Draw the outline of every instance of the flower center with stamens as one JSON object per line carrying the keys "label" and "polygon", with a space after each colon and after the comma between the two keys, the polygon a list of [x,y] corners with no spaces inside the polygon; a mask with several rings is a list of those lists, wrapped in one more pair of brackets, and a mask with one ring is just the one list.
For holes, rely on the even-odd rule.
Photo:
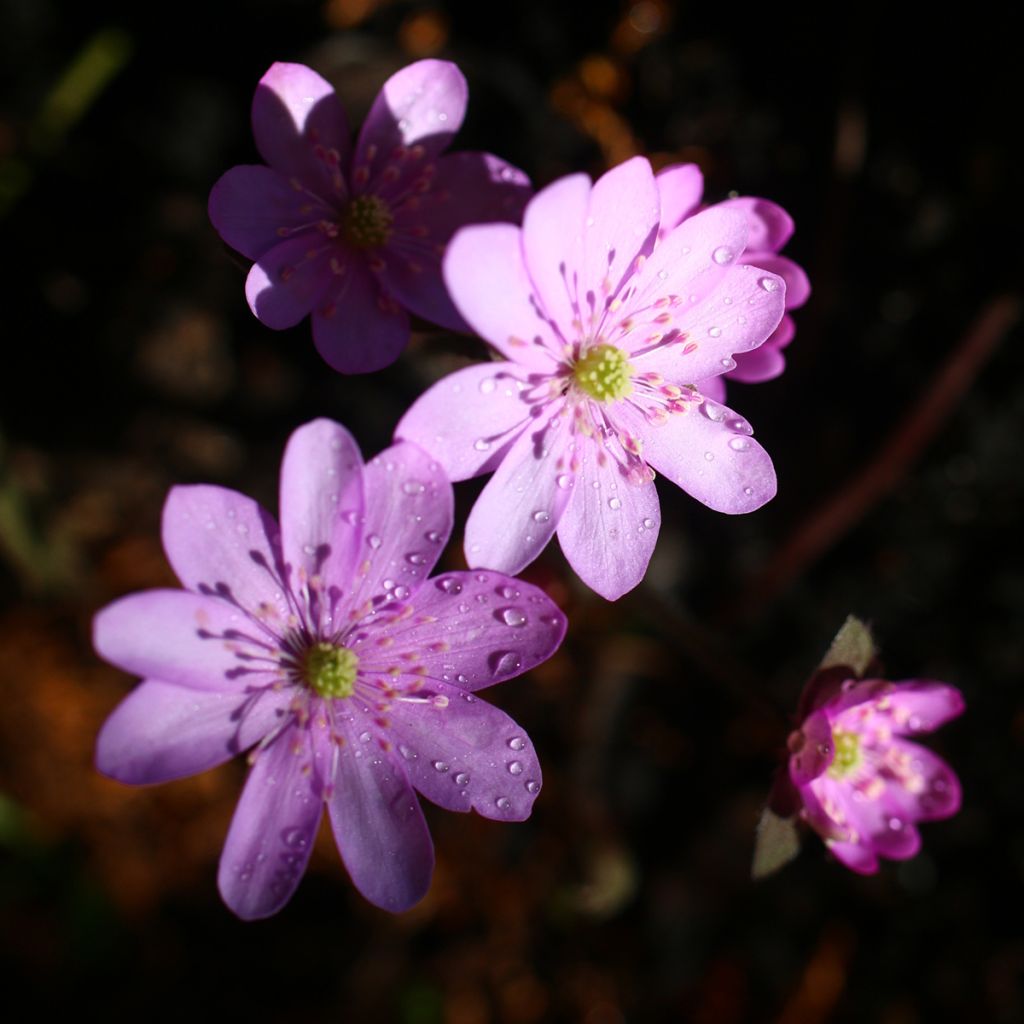
{"label": "flower center with stamens", "polygon": [[388,204],[376,195],[364,195],[354,198],[342,215],[340,222],[341,233],[347,242],[357,248],[374,248],[384,245],[390,237],[394,216]]}
{"label": "flower center with stamens", "polygon": [[346,698],[353,695],[359,660],[357,655],[350,649],[325,642],[319,642],[308,648],[302,659],[300,671],[302,680],[320,696],[326,698]]}
{"label": "flower center with stamens", "polygon": [[589,396],[597,401],[606,402],[622,399],[630,394],[632,390],[631,376],[634,371],[624,352],[613,345],[603,344],[589,349],[573,367],[573,377],[576,385]]}
{"label": "flower center with stamens", "polygon": [[834,759],[828,769],[828,773],[832,778],[841,779],[854,770],[861,762],[860,738],[857,734],[849,732],[833,730]]}

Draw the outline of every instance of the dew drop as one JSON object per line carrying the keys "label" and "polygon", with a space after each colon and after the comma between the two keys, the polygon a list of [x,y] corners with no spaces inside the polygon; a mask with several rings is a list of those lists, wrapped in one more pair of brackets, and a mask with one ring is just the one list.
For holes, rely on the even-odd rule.
{"label": "dew drop", "polygon": [[521,658],[516,652],[509,651],[499,653],[492,657],[493,665],[493,672],[494,676],[512,673],[519,669],[521,665]]}
{"label": "dew drop", "polygon": [[709,328],[708,333],[712,338],[716,338],[720,337],[722,333],[722,329],[717,326],[713,326]]}
{"label": "dew drop", "polygon": [[441,577],[435,581],[435,586],[446,593],[455,595],[461,593],[462,589],[461,583],[455,577]]}
{"label": "dew drop", "polygon": [[515,628],[523,626],[528,622],[527,617],[521,610],[514,608],[504,608],[500,613],[503,622],[507,625]]}
{"label": "dew drop", "polygon": [[611,497],[608,502],[609,508],[613,510],[617,510],[621,508],[621,500],[616,497]]}
{"label": "dew drop", "polygon": [[491,393],[495,390],[496,384],[494,378],[488,377],[481,380],[479,384],[479,389],[481,393],[487,394]]}
{"label": "dew drop", "polygon": [[728,428],[739,434],[749,435],[753,435],[753,430],[749,424],[744,420],[737,418],[727,423]]}
{"label": "dew drop", "polygon": [[354,510],[343,510],[340,515],[343,521],[350,525],[355,525],[358,519],[358,513]]}
{"label": "dew drop", "polygon": [[725,411],[722,406],[707,400],[702,404],[702,409],[706,417],[713,422],[721,422],[725,416]]}
{"label": "dew drop", "polygon": [[507,771],[514,776],[522,774],[524,767],[522,763],[518,761],[512,761],[507,764]]}
{"label": "dew drop", "polygon": [[483,438],[479,438],[475,441],[473,446],[476,451],[483,452],[489,451],[491,447],[491,443],[487,440]]}
{"label": "dew drop", "polygon": [[371,549],[376,550],[381,547],[382,541],[380,536],[375,534],[369,534],[366,539],[367,544]]}
{"label": "dew drop", "polygon": [[405,745],[399,745],[399,751],[405,760],[412,760],[416,759],[417,755],[415,751]]}
{"label": "dew drop", "polygon": [[894,831],[900,831],[904,826],[904,822],[899,817],[890,817],[887,823],[889,828]]}
{"label": "dew drop", "polygon": [[532,794],[536,794],[541,788],[539,783],[534,780],[529,780],[525,782],[525,787],[528,792]]}
{"label": "dew drop", "polygon": [[663,281],[667,280],[668,274],[666,270],[660,270],[657,275],[659,279]]}
{"label": "dew drop", "polygon": [[714,454],[707,450],[704,454],[704,459],[709,462],[714,460]]}
{"label": "dew drop", "polygon": [[765,278],[761,278],[759,284],[766,292],[773,292],[778,290],[779,285],[777,279],[766,277]]}
{"label": "dew drop", "polygon": [[504,585],[498,588],[498,595],[507,600],[511,600],[520,596],[520,593],[517,589],[510,585]]}
{"label": "dew drop", "polygon": [[748,486],[743,488],[743,493],[748,496],[752,496],[754,492],[752,488]]}
{"label": "dew drop", "polygon": [[721,365],[725,371],[730,371],[736,368],[736,363],[734,359],[730,358],[723,358],[721,361]]}
{"label": "dew drop", "polygon": [[549,521],[551,517],[549,512],[542,510],[537,510],[532,515],[533,520],[538,523],[544,523]]}
{"label": "dew drop", "polygon": [[502,811],[506,811],[510,809],[511,803],[509,799],[503,796],[498,798],[496,801],[497,808]]}
{"label": "dew drop", "polygon": [[525,739],[520,736],[515,736],[510,738],[507,742],[509,748],[515,751],[520,751],[526,748],[526,744]]}
{"label": "dew drop", "polygon": [[432,763],[434,769],[440,773],[447,773],[451,767],[448,763],[441,760],[434,760]]}
{"label": "dew drop", "polygon": [[411,592],[409,588],[402,585],[399,585],[394,587],[392,592],[394,597],[399,600],[403,600],[409,597]]}
{"label": "dew drop", "polygon": [[435,530],[430,530],[425,533],[425,539],[432,544],[440,544],[442,541],[442,534]]}
{"label": "dew drop", "polygon": [[369,731],[363,731],[358,737],[361,743],[365,743],[369,742],[371,738],[371,735]]}
{"label": "dew drop", "polygon": [[303,849],[308,845],[308,840],[303,830],[298,828],[290,828],[285,830],[282,836],[282,840],[286,845],[294,848]]}
{"label": "dew drop", "polygon": [[655,528],[655,521],[650,518],[645,518],[642,522],[643,527],[648,530]]}
{"label": "dew drop", "polygon": [[715,263],[719,265],[726,265],[732,262],[735,257],[734,251],[726,246],[719,246],[712,254],[712,258]]}
{"label": "dew drop", "polygon": [[403,492],[408,495],[415,495],[423,493],[425,489],[425,485],[421,482],[416,480],[408,480],[403,483],[402,488]]}
{"label": "dew drop", "polygon": [[406,554],[406,560],[412,565],[419,566],[425,564],[427,560],[426,556],[420,552],[411,552]]}
{"label": "dew drop", "polygon": [[557,486],[562,489],[568,489],[572,484],[572,477],[568,474],[560,474],[556,479]]}
{"label": "dew drop", "polygon": [[453,781],[459,786],[467,786],[471,780],[469,775],[463,772],[459,772],[454,776]]}
{"label": "dew drop", "polygon": [[728,443],[730,448],[735,451],[746,451],[751,447],[751,443],[748,438],[741,436],[734,436]]}

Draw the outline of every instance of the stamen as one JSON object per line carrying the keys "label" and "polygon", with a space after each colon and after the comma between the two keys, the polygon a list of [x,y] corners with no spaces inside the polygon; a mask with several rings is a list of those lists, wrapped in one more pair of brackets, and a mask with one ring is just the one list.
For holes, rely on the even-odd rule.
{"label": "stamen", "polygon": [[348,243],[357,248],[374,248],[384,245],[390,238],[394,217],[389,205],[377,195],[364,195],[354,198],[343,214],[339,225],[343,236]]}
{"label": "stamen", "polygon": [[300,670],[301,679],[319,696],[330,699],[346,698],[351,696],[355,688],[359,658],[351,649],[326,642],[318,642],[307,649],[302,659]]}
{"label": "stamen", "polygon": [[624,352],[614,345],[602,344],[589,349],[575,365],[573,369],[573,375],[576,385],[589,396],[597,401],[606,402],[618,400],[627,397],[631,392],[633,387],[631,377],[634,371]]}

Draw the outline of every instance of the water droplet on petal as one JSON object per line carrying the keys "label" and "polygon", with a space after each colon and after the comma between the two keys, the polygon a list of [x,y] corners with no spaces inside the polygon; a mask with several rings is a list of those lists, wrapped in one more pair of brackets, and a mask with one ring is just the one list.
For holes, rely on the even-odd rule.
{"label": "water droplet on petal", "polygon": [[380,536],[373,534],[369,534],[365,540],[371,549],[376,550],[380,548],[382,543]]}
{"label": "water droplet on petal", "polygon": [[289,828],[284,831],[282,835],[283,842],[288,846],[296,848],[303,849],[308,845],[308,840],[303,830],[298,828]]}
{"label": "water droplet on petal", "polygon": [[526,742],[522,736],[515,736],[510,738],[507,742],[509,748],[516,751],[520,751],[524,749],[526,745]]}
{"label": "water droplet on petal", "polygon": [[448,763],[441,760],[434,760],[432,763],[434,769],[441,773],[447,773],[451,767]]}
{"label": "water droplet on petal", "polygon": [[645,518],[642,522],[643,527],[648,530],[655,528],[655,521],[650,518]]}
{"label": "water droplet on petal", "polygon": [[498,588],[498,595],[507,600],[511,600],[520,596],[520,592],[514,587],[510,585],[504,585]]}
{"label": "water droplet on petal", "polygon": [[518,761],[512,761],[507,764],[507,769],[509,773],[515,776],[522,774],[524,767],[522,763]]}
{"label": "water droplet on petal", "polygon": [[410,564],[418,566],[424,564],[427,560],[426,556],[420,552],[411,552],[406,554],[406,559]]}
{"label": "water droplet on petal", "polygon": [[402,488],[403,492],[408,495],[415,495],[423,493],[425,489],[425,485],[421,482],[416,480],[408,480],[403,483]]}
{"label": "water droplet on petal", "polygon": [[394,586],[392,593],[394,598],[398,600],[404,600],[409,597],[411,592],[410,589],[402,585]]}
{"label": "water droplet on petal", "polygon": [[560,474],[556,479],[557,486],[562,489],[568,489],[572,484],[572,477],[568,474]]}
{"label": "water droplet on petal", "polygon": [[504,608],[500,613],[502,620],[507,625],[515,628],[523,626],[528,622],[527,617],[521,610],[514,608]]}
{"label": "water droplet on petal", "polygon": [[713,251],[712,256],[713,261],[719,265],[726,265],[732,262],[735,257],[734,251],[726,246],[720,246]]}
{"label": "water droplet on petal", "polygon": [[496,384],[494,378],[488,377],[481,380],[479,384],[479,389],[481,393],[487,394],[491,393],[495,390]]}
{"label": "water droplet on petal", "polygon": [[435,581],[435,586],[448,594],[458,595],[462,590],[462,585],[460,581],[453,577],[441,577]]}
{"label": "water droplet on petal", "polygon": [[704,454],[704,459],[709,462],[714,460],[714,454],[707,450]]}
{"label": "water droplet on petal", "polygon": [[722,333],[722,329],[717,326],[713,326],[708,329],[708,333],[712,338],[716,338],[720,337]]}
{"label": "water droplet on petal", "polygon": [[493,674],[496,676],[513,673],[519,669],[522,663],[520,657],[516,652],[506,651],[492,655]]}
{"label": "water droplet on petal", "polygon": [[430,530],[425,533],[425,538],[429,543],[436,544],[441,543],[443,539],[442,534],[435,530]]}
{"label": "water droplet on petal", "polygon": [[748,496],[752,496],[754,492],[752,487],[747,486],[743,488],[743,493]]}
{"label": "water droplet on petal", "polygon": [[743,436],[737,436],[730,439],[728,443],[730,448],[735,451],[746,451],[751,447],[751,443],[749,439]]}
{"label": "water droplet on petal", "polygon": [[753,435],[753,429],[744,419],[736,418],[727,423],[728,428],[739,434],[749,435]]}
{"label": "water droplet on petal", "polygon": [[549,512],[542,510],[538,510],[533,513],[532,517],[535,522],[541,523],[548,522],[551,517]]}
{"label": "water droplet on petal", "polygon": [[498,809],[502,811],[506,811],[510,809],[511,803],[509,799],[503,796],[498,798],[495,803]]}
{"label": "water droplet on petal", "polygon": [[706,400],[702,405],[702,409],[706,417],[713,422],[721,422],[725,416],[725,411],[723,407],[709,400]]}
{"label": "water droplet on petal", "polygon": [[473,446],[476,451],[483,452],[489,451],[491,447],[491,443],[487,440],[483,438],[480,438],[475,441]]}
{"label": "water droplet on petal", "polygon": [[760,285],[766,292],[773,292],[778,290],[779,285],[778,281],[774,278],[765,277],[765,278],[760,279]]}
{"label": "water droplet on petal", "polygon": [[358,737],[361,743],[365,743],[369,742],[371,738],[371,735],[369,731],[363,731]]}
{"label": "water droplet on petal", "polygon": [[721,361],[721,365],[726,372],[733,370],[736,366],[735,360],[731,358],[723,358]]}
{"label": "water droplet on petal", "polygon": [[887,823],[889,828],[894,831],[899,831],[903,829],[904,823],[901,818],[895,817],[889,818]]}
{"label": "water droplet on petal", "polygon": [[617,510],[621,508],[621,501],[618,497],[613,497],[609,499],[608,504],[609,508],[613,510]]}
{"label": "water droplet on petal", "polygon": [[471,780],[469,775],[463,772],[459,772],[454,776],[453,780],[458,786],[467,786]]}
{"label": "water droplet on petal", "polygon": [[525,782],[525,787],[528,792],[532,794],[536,794],[541,788],[539,783],[534,780],[529,780]]}

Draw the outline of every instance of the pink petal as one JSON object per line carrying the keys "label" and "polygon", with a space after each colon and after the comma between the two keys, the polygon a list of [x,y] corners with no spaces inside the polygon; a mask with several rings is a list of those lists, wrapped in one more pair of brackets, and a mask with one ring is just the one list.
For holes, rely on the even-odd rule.
{"label": "pink petal", "polygon": [[396,146],[411,147],[417,144],[425,148],[427,158],[433,158],[446,148],[463,121],[468,97],[468,88],[464,77],[455,64],[437,60],[422,60],[402,68],[387,80],[375,100],[360,132],[353,167],[356,172],[363,165],[369,169],[371,180],[391,161]]}
{"label": "pink petal", "polygon": [[636,586],[643,578],[655,546],[661,523],[660,507],[654,483],[636,483],[628,479],[620,464],[594,442],[581,443],[582,463],[575,484],[573,497],[559,524],[558,539],[566,558],[576,573],[589,587],[609,600],[615,600]]}
{"label": "pink petal", "polygon": [[807,275],[801,266],[787,257],[768,252],[747,251],[743,256],[743,262],[760,268],[781,278],[786,284],[786,309],[795,309],[805,304],[811,293],[811,288]]}
{"label": "pink petal", "polygon": [[794,786],[803,787],[823,773],[831,764],[834,758],[832,731],[830,720],[824,711],[818,710],[809,715],[801,727],[800,732],[803,744],[792,755],[789,760],[789,774]]}
{"label": "pink petal", "polygon": [[467,520],[465,531],[466,560],[471,567],[490,568],[511,574],[517,573],[536,558],[553,535],[571,494],[573,472],[570,466],[570,422],[563,402],[552,401],[545,407],[543,416],[520,434],[477,500]]}
{"label": "pink petal", "polygon": [[418,800],[406,774],[401,756],[397,751],[385,751],[372,740],[367,744],[358,739],[364,724],[357,722],[340,724],[346,741],[339,749],[337,777],[328,804],[329,817],[341,856],[355,886],[366,899],[378,907],[393,912],[406,911],[421,899],[429,888],[434,865],[433,846]]}
{"label": "pink petal", "polygon": [[748,253],[757,252],[778,252],[786,243],[793,234],[794,226],[792,218],[782,207],[772,201],[755,197],[742,196],[726,200],[716,206],[742,212],[747,216],[749,224],[749,233],[747,243]]}
{"label": "pink petal", "polygon": [[395,431],[396,437],[416,443],[439,460],[450,480],[459,481],[494,470],[505,456],[518,434],[530,421],[530,411],[538,406],[526,381],[526,373],[513,363],[493,362],[468,367],[444,378],[420,396],[402,418]]}
{"label": "pink petal", "polygon": [[[785,371],[786,362],[783,351],[792,340],[795,333],[795,324],[790,314],[785,314],[777,327],[763,344],[757,348],[749,351],[734,354],[736,365],[734,369],[724,374],[730,379],[746,383],[758,383],[777,378]],[[705,393],[702,381],[701,391]],[[723,396],[719,400],[724,400],[724,389]]]}
{"label": "pink petal", "polygon": [[[320,419],[298,428],[289,439],[281,467],[280,496],[283,559],[290,569],[293,586],[318,576],[332,592],[347,587],[360,555],[361,524],[364,512],[362,461],[358,446],[347,430],[330,420]],[[329,595],[324,610],[329,612],[338,595]]]}
{"label": "pink petal", "polygon": [[173,487],[164,504],[162,527],[164,549],[175,573],[188,590],[213,593],[270,622],[284,622],[290,613],[282,572],[278,528],[273,518],[251,499],[231,490],[211,485],[192,485]]}
{"label": "pink petal", "polygon": [[97,738],[96,767],[105,775],[128,784],[155,784],[199,773],[224,762],[253,746],[278,724],[290,695],[283,691],[279,693],[268,688],[251,693],[232,691],[201,692],[156,680],[146,680],[133,690],[108,717]]}
{"label": "pink petal", "polygon": [[456,307],[469,325],[508,359],[532,369],[551,372],[561,359],[561,344],[538,302],[524,264],[521,249],[521,231],[511,224],[472,225],[460,230],[451,241],[443,262],[444,279]]}
{"label": "pink petal", "polygon": [[361,259],[354,258],[343,274],[334,278],[334,284],[313,313],[313,335],[316,348],[325,361],[338,372],[350,374],[374,372],[392,364],[406,347],[409,339],[409,322],[407,313],[389,296],[385,294],[379,281]]}
{"label": "pink petal", "polygon": [[[684,308],[675,314],[673,326],[685,333],[683,337],[671,343],[643,349],[641,344],[643,332],[636,332],[633,360],[637,372],[657,372],[672,382],[687,383],[712,377],[735,368],[733,354],[757,348],[775,329],[784,314],[784,288],[779,278],[751,266],[738,265],[730,268],[727,274],[719,279],[713,291],[692,308]],[[677,232],[694,222],[698,217],[685,222]]]}
{"label": "pink petal", "polygon": [[695,382],[695,386],[698,392],[706,398],[718,404],[724,404],[726,395],[725,380],[723,376],[718,376]]}
{"label": "pink petal", "polygon": [[357,618],[368,607],[392,600],[406,601],[424,584],[450,535],[453,519],[453,497],[451,485],[439,464],[420,448],[408,442],[398,442],[369,461],[364,469],[365,513],[363,540],[352,590],[351,605]]}
{"label": "pink petal", "polygon": [[750,435],[751,430],[746,421],[724,406],[705,403],[700,406],[691,406],[687,412],[671,415],[662,425],[650,425],[641,416],[632,415],[632,431],[643,440],[642,457],[656,470],[699,501],[717,511],[733,514],[747,513],[759,508],[776,494],[776,477],[770,457]]}
{"label": "pink petal", "polygon": [[296,325],[328,294],[336,287],[337,278],[331,269],[332,257],[336,262],[349,259],[341,248],[318,231],[311,229],[278,244],[264,253],[250,269],[245,286],[247,300],[254,315],[266,326],[278,330]]}
{"label": "pink petal", "polygon": [[304,873],[315,839],[322,811],[323,783],[319,759],[315,758],[309,730],[291,726],[256,757],[233,817],[219,865],[218,886],[222,897],[230,909],[242,919],[251,920],[271,916],[287,903]]}
{"label": "pink petal", "polygon": [[367,672],[389,673],[392,666],[419,666],[430,680],[455,682],[463,690],[477,690],[522,674],[549,658],[562,642],[566,627],[566,617],[543,591],[527,583],[493,572],[448,572],[430,581],[411,598],[412,613],[373,637],[386,640],[385,646],[375,646],[372,638],[358,651]]}
{"label": "pink petal", "polygon": [[453,330],[465,331],[469,328],[456,309],[442,279],[441,256],[453,233],[464,225],[493,222],[518,222],[530,194],[529,181],[525,174],[491,154],[462,152],[443,156],[438,160],[432,188],[399,205],[396,210],[392,236],[387,245],[387,270],[385,276],[388,289],[403,305],[417,315]]}
{"label": "pink petal", "polygon": [[701,200],[704,185],[702,172],[697,164],[677,164],[665,168],[658,172],[656,179],[660,201],[660,235],[666,235],[689,216],[696,212]]}
{"label": "pink petal", "polygon": [[941,682],[930,680],[910,680],[894,682],[878,679],[865,679],[848,686],[828,708],[834,719],[850,709],[865,705],[870,706],[871,712],[896,734],[911,735],[933,731],[962,713],[966,707],[960,690]]}
{"label": "pink petal", "polygon": [[908,859],[916,855],[921,845],[920,836],[910,816],[904,812],[901,800],[893,794],[894,786],[887,782],[882,793],[874,798],[858,798],[850,781],[834,780],[825,774],[813,783],[815,791],[823,801],[828,798],[844,815],[847,826],[855,829],[859,837],[859,844],[871,847],[878,855],[897,860]]}
{"label": "pink petal", "polygon": [[130,674],[202,690],[237,692],[275,682],[277,642],[257,623],[228,600],[177,590],[151,590],[129,595],[103,608],[93,622],[93,646],[103,658]]}
{"label": "pink petal", "polygon": [[293,178],[322,201],[339,200],[347,194],[341,173],[347,162],[350,145],[347,119],[331,85],[315,72],[304,65],[278,62],[272,65],[259,82],[252,105],[252,123],[256,145],[265,162],[287,178]]}
{"label": "pink petal", "polygon": [[962,799],[961,787],[958,778],[950,766],[940,757],[930,750],[915,743],[895,739],[892,744],[896,751],[907,757],[914,776],[913,786],[901,787],[896,779],[888,781],[888,789],[899,802],[904,814],[911,820],[937,820],[950,817],[959,811]]}
{"label": "pink petal", "polygon": [[828,841],[827,845],[830,852],[844,865],[859,874],[864,875],[871,875],[877,873],[879,866],[877,857],[871,848],[862,843],[854,843],[835,841]]}
{"label": "pink petal", "polygon": [[333,210],[292,185],[281,173],[261,165],[230,168],[216,183],[210,193],[208,210],[211,221],[223,240],[230,246],[250,259],[256,260],[282,241],[282,237],[294,234],[301,226],[321,220],[334,220],[335,214]]}
{"label": "pink petal", "polygon": [[486,818],[514,821],[525,821],[541,788],[542,774],[536,752],[526,733],[505,713],[459,689],[432,681],[429,685],[434,694],[447,697],[447,703],[430,702],[422,704],[396,703],[392,712],[392,731],[412,785],[430,801],[452,811],[468,812],[471,808]]}

